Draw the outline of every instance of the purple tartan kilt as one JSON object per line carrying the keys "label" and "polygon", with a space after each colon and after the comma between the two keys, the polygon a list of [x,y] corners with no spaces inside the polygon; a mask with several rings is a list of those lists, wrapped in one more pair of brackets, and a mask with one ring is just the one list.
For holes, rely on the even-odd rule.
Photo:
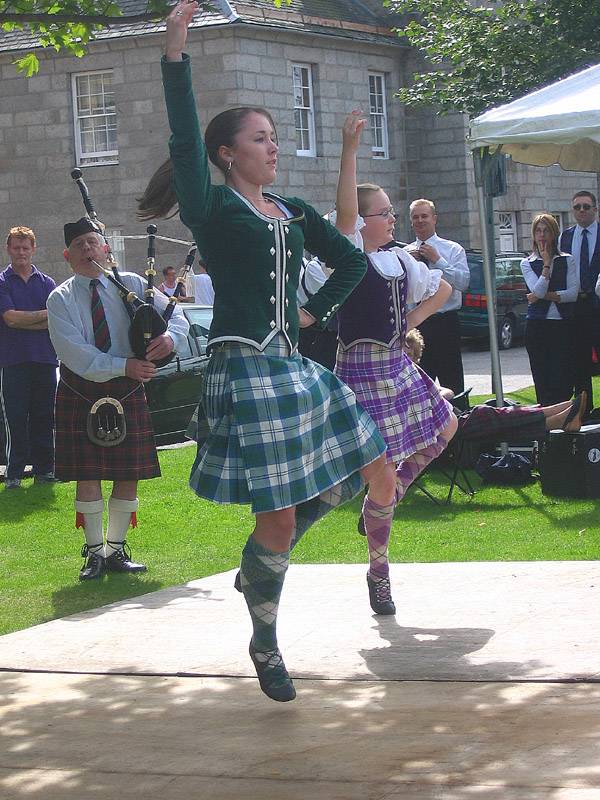
{"label": "purple tartan kilt", "polygon": [[[136,382],[126,377],[116,378],[101,384],[85,380],[61,365],[60,376],[56,398],[56,452],[55,475],[60,481],[85,480],[135,481],[161,476],[151,422],[143,385],[139,386],[125,401],[121,399],[135,388]],[[125,440],[120,444],[113,447],[101,447],[90,442],[86,433],[87,416],[93,402],[107,394],[122,402],[125,414],[127,429]],[[92,402],[87,402],[68,388],[72,388]]]}
{"label": "purple tartan kilt", "polygon": [[335,372],[354,392],[358,401],[375,422],[387,445],[387,461],[399,462],[435,442],[442,431],[452,419],[453,412],[449,403],[442,397],[433,381],[416,365],[409,359],[399,344],[388,348],[378,344],[362,342],[346,350],[339,348]]}

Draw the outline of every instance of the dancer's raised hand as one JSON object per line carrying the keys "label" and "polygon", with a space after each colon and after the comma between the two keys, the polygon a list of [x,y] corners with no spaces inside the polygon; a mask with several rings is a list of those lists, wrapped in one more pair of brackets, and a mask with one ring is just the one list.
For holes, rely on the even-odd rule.
{"label": "dancer's raised hand", "polygon": [[186,43],[188,27],[199,7],[198,3],[193,0],[190,2],[184,0],[175,6],[167,18],[167,30],[165,50],[165,54],[168,61],[181,61],[182,57],[182,53]]}
{"label": "dancer's raised hand", "polygon": [[346,117],[342,129],[343,148],[346,152],[351,151],[357,152],[362,132],[366,124],[366,120],[360,110],[355,110]]}

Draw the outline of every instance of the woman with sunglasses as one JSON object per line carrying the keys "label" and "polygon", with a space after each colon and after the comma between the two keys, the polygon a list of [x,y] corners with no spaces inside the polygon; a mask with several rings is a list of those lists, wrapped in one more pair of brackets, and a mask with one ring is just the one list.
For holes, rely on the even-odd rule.
{"label": "woman with sunglasses", "polygon": [[531,230],[533,253],[521,262],[521,270],[529,291],[527,295],[528,307],[525,332],[525,342],[538,403],[543,406],[555,404],[570,399],[573,393],[575,354],[573,319],[579,288],[579,282],[575,261],[572,255],[561,253],[558,246],[559,228],[557,221],[551,214],[541,213],[534,218]]}
{"label": "woman with sunglasses", "polygon": [[[395,614],[389,579],[388,543],[395,506],[402,498],[410,485],[426,466],[443,451],[456,431],[457,423],[450,404],[442,398],[436,385],[403,351],[406,333],[442,307],[451,294],[451,287],[442,277],[442,272],[417,261],[394,241],[395,214],[386,191],[374,184],[356,184],[356,156],[365,122],[358,111],[346,117],[342,132],[343,142],[334,221],[338,229],[366,253],[368,272],[339,310],[339,343],[335,373],[352,388],[361,404],[375,421],[387,445],[386,467],[371,480],[359,523],[359,531],[366,534],[369,554],[368,586],[371,608],[378,614]],[[409,304],[418,304],[410,311],[406,311]]]}

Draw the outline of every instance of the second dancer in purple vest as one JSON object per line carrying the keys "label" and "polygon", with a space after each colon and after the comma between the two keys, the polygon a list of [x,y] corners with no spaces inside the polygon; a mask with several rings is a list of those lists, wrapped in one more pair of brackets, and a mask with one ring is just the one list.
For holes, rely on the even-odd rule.
{"label": "second dancer in purple vest", "polygon": [[[369,555],[367,579],[371,607],[377,614],[392,614],[396,612],[390,589],[388,546],[395,507],[415,479],[431,461],[441,454],[456,431],[457,423],[450,404],[440,395],[438,387],[405,353],[403,347],[406,333],[442,307],[452,292],[450,285],[442,279],[442,273],[414,260],[407,252],[394,244],[395,213],[383,188],[373,184],[356,184],[356,157],[365,121],[357,111],[347,117],[343,129],[343,145],[336,201],[335,226],[367,254],[368,272],[339,310],[340,324],[336,374],[353,389],[360,403],[375,421],[387,445],[387,465],[370,484],[363,506],[359,528],[367,536]],[[407,312],[407,305],[417,303],[416,307]]]}

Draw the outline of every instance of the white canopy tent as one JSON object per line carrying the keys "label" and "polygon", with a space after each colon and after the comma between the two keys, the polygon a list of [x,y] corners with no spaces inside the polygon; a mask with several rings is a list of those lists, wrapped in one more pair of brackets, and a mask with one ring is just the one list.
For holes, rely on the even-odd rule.
{"label": "white canopy tent", "polygon": [[[492,253],[486,221],[485,175],[497,153],[509,154],[516,162],[539,166],[558,164],[565,170],[584,171],[600,173],[600,64],[575,74],[505,105],[490,110],[471,121],[468,142],[473,152],[482,241],[484,275],[487,297],[494,297],[494,273]],[[489,303],[490,350],[492,363],[492,379],[498,405],[503,404],[501,372],[497,336],[495,304]]]}

